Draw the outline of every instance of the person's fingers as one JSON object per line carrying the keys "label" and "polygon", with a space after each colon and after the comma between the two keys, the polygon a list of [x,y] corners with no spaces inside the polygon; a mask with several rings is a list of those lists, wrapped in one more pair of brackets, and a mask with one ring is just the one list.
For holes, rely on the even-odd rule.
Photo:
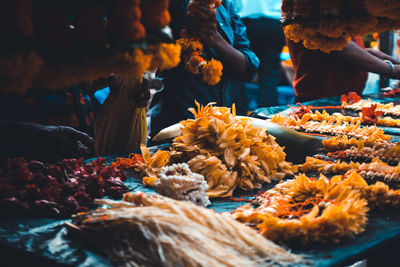
{"label": "person's fingers", "polygon": [[147,106],[148,102],[150,99],[151,95],[150,91],[144,91],[146,92],[142,92],[139,96],[138,106],[140,107],[144,107]]}
{"label": "person's fingers", "polygon": [[95,143],[94,139],[87,134],[83,132],[81,132],[71,127],[67,127],[63,126],[63,133],[66,135],[68,135],[74,139],[74,141],[81,141],[84,145],[90,149],[91,149],[94,147],[94,143]]}
{"label": "person's fingers", "polygon": [[216,13],[215,10],[213,10],[204,6],[200,6],[200,10],[199,11],[202,15],[203,16],[209,21],[215,21],[215,22],[217,21],[216,17]]}
{"label": "person's fingers", "polygon": [[209,8],[203,6],[199,6],[199,7],[192,11],[190,9],[187,13],[187,15],[192,16],[199,18],[203,21],[205,20],[209,21],[210,20],[215,20],[216,22],[216,12],[213,10]]}
{"label": "person's fingers", "polygon": [[151,80],[147,78],[143,77],[142,88],[144,91],[147,90],[149,90],[151,87]]}
{"label": "person's fingers", "polygon": [[77,142],[76,140],[76,149],[77,153],[79,156],[80,157],[87,158],[90,154],[89,148],[85,146],[82,142],[78,140]]}
{"label": "person's fingers", "polygon": [[153,89],[158,90],[162,89],[163,85],[163,83],[161,79],[157,79],[156,77],[156,79],[152,79],[151,82],[150,88]]}
{"label": "person's fingers", "polygon": [[217,22],[217,21],[216,17],[208,18],[209,19],[204,19],[200,17],[191,15],[187,15],[185,18],[184,28],[191,30],[198,29],[204,27],[204,25],[208,25],[208,27],[211,27],[216,28]]}

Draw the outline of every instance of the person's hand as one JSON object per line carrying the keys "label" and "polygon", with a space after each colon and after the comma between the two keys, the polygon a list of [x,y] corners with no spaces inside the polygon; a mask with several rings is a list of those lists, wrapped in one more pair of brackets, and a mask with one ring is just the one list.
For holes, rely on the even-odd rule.
{"label": "person's hand", "polygon": [[400,64],[396,64],[395,66],[394,64],[394,69],[392,73],[392,75],[390,75],[390,78],[400,80]]}
{"label": "person's hand", "polygon": [[149,103],[151,99],[151,94],[150,89],[159,90],[162,88],[163,84],[161,80],[159,79],[151,78],[148,74],[143,77],[142,89],[140,92],[140,94],[135,97],[136,102],[139,107],[145,107],[150,104]]}
{"label": "person's hand", "polygon": [[200,39],[202,43],[213,48],[216,44],[222,37],[218,32],[217,27],[217,20],[215,11],[208,8],[202,6],[198,6],[195,10],[189,10],[186,15],[184,28],[191,33],[191,35]]}
{"label": "person's hand", "polygon": [[65,126],[46,126],[38,124],[32,124],[26,128],[32,134],[23,142],[27,143],[27,149],[30,149],[30,156],[35,159],[49,161],[58,161],[65,158],[76,158],[83,157],[85,158],[93,155],[94,147],[94,139],[88,135],[73,128]]}

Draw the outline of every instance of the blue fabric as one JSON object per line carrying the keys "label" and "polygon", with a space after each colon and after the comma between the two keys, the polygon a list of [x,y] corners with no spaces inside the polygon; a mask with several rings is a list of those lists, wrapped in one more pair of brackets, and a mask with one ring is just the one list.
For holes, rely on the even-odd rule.
{"label": "blue fabric", "polygon": [[[186,71],[182,63],[179,67],[173,70],[159,74],[163,79],[164,85],[164,89],[156,94],[152,102],[150,112],[151,116],[150,129],[150,134],[153,135],[162,129],[178,122],[191,116],[187,109],[194,106],[195,100],[204,105],[213,102],[217,102],[219,106],[224,104],[223,96],[227,81],[236,75],[231,73],[225,68],[221,82],[214,86],[210,86],[203,81],[201,75],[194,75]],[[250,44],[246,34],[246,29],[234,11],[234,7],[231,0],[224,0],[222,6],[217,9],[218,31],[224,38],[228,42],[245,56],[249,75],[249,79],[255,76],[259,63],[257,56],[250,49]],[[172,18],[170,25],[175,38],[179,38],[180,31],[183,27],[188,1],[184,0],[171,0],[170,5],[171,18]],[[220,58],[211,48],[205,47],[205,57],[208,59],[214,58],[220,60]]]}
{"label": "blue fabric", "polygon": [[239,15],[243,18],[250,18],[254,19],[262,17],[266,17],[277,20],[281,20],[281,0],[241,0],[240,6],[241,8]]}

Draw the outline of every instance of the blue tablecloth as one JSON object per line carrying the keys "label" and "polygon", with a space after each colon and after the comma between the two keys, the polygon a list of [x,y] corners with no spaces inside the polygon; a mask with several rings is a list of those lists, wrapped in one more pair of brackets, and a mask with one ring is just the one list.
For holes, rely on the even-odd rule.
{"label": "blue tablecloth", "polygon": [[[16,248],[20,253],[15,255],[21,255],[25,252],[49,259],[52,265],[65,264],[76,266],[109,266],[110,264],[107,260],[78,241],[68,238],[66,229],[63,225],[67,220],[23,218],[9,218],[0,220],[0,244],[8,248]],[[343,266],[372,255],[376,252],[378,248],[387,245],[391,245],[400,239],[400,214],[393,211],[380,211],[369,214],[369,221],[365,232],[353,239],[346,239],[337,244],[330,243],[304,246],[297,244],[282,244],[294,252],[306,255],[313,266]],[[235,202],[227,200],[215,200],[210,207],[217,212],[232,211],[246,202]],[[153,189],[144,187],[136,177],[136,173],[129,173],[129,178],[126,183],[132,191],[153,192]],[[267,117],[274,113],[284,111],[288,106],[259,109],[252,114],[259,117]],[[332,98],[305,103],[313,106],[340,105],[340,98]],[[152,154],[159,149],[166,149],[169,145],[164,145],[150,148]],[[239,197],[244,194],[256,194],[257,190],[252,192],[235,192],[235,197]],[[106,157],[108,162],[114,161],[115,156]],[[274,185],[267,185],[261,190],[265,190]],[[40,257],[34,260],[40,261]],[[393,139],[398,140],[399,136]]]}

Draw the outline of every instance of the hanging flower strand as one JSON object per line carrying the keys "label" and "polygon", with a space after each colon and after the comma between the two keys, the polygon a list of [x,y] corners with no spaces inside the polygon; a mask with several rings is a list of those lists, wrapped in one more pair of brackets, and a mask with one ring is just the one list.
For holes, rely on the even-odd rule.
{"label": "hanging flower strand", "polygon": [[[177,43],[181,45],[182,49],[182,58],[185,63],[185,69],[194,74],[202,74],[205,82],[210,85],[215,85],[220,82],[222,74],[223,66],[221,62],[217,60],[213,59],[208,61],[202,57],[203,49],[203,45],[197,37],[192,36],[191,32],[184,28],[181,32],[181,39],[177,40]],[[216,8],[222,5],[222,0],[191,0],[188,6],[188,11],[194,14],[202,19],[205,19],[203,14],[199,11],[201,7],[205,7],[211,9],[216,14]]]}

